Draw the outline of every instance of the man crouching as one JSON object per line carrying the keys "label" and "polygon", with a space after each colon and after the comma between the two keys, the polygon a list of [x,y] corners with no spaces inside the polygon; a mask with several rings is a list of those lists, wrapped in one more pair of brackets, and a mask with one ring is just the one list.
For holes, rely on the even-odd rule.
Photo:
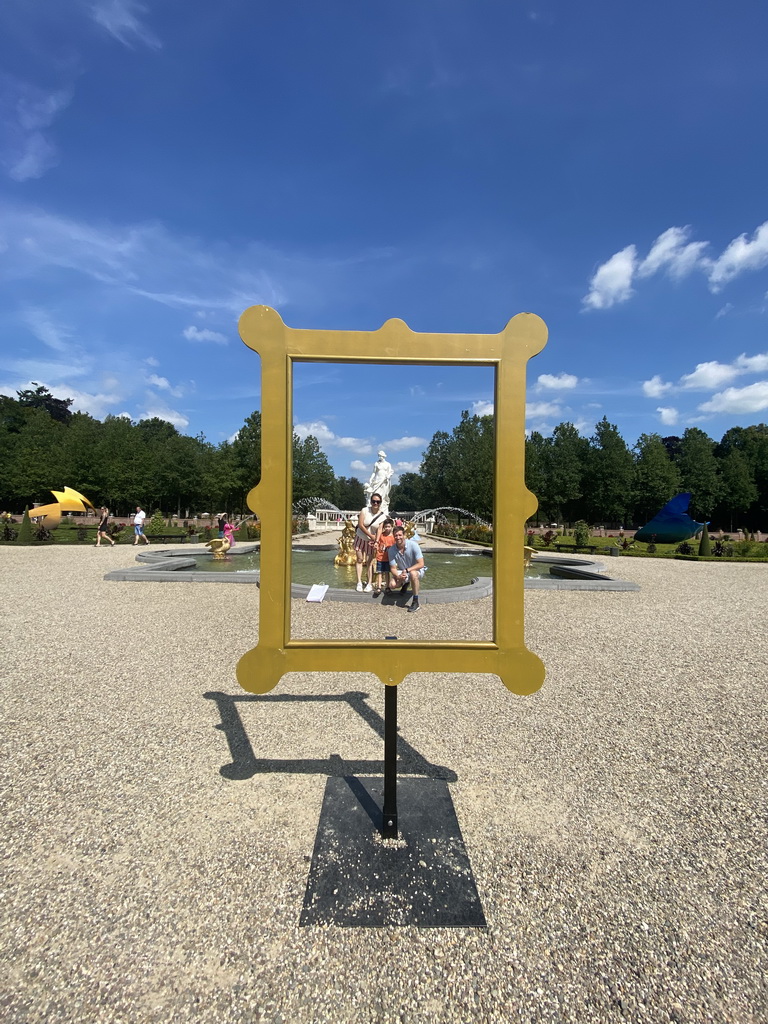
{"label": "man crouching", "polygon": [[396,525],[393,531],[395,542],[389,549],[390,569],[397,582],[402,584],[399,591],[404,594],[408,588],[409,580],[414,594],[412,602],[408,608],[408,612],[415,612],[419,610],[419,592],[420,580],[426,570],[421,549],[416,541],[405,538],[404,528]]}

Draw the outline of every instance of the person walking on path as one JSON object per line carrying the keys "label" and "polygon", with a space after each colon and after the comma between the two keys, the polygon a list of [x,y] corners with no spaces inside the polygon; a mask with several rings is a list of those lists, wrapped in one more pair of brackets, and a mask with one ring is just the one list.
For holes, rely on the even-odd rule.
{"label": "person walking on path", "polygon": [[[372,585],[373,561],[377,536],[384,514],[381,509],[382,499],[378,492],[374,492],[371,496],[369,505],[364,507],[359,514],[354,544],[356,559],[357,591],[370,593],[373,589]],[[362,579],[362,571],[364,564],[367,571],[367,584],[363,588]]]}
{"label": "person walking on path", "polygon": [[102,506],[100,509],[100,519],[97,528],[97,536],[96,547],[101,546],[102,537],[110,542],[111,546],[115,546],[115,542],[110,535],[108,531],[108,523],[110,515],[108,508]]}
{"label": "person walking on path", "polygon": [[406,611],[413,613],[419,610],[419,596],[420,580],[426,570],[421,549],[416,541],[405,538],[404,526],[399,525],[394,528],[395,545],[389,548],[390,566],[391,571],[396,580],[401,583],[400,592],[404,595],[410,582],[413,593],[413,601]]}
{"label": "person walking on path", "polygon": [[140,537],[146,545],[150,543],[143,531],[143,524],[147,514],[137,505],[133,519],[134,531],[134,546],[138,544]]}

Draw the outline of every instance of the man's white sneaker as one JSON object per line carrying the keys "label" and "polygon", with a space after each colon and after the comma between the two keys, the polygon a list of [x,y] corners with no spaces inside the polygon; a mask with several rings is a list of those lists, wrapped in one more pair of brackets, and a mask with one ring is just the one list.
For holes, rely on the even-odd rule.
{"label": "man's white sneaker", "polygon": [[356,586],[356,591],[359,592],[363,592],[363,586],[362,582],[358,582]]}
{"label": "man's white sneaker", "polygon": [[368,593],[372,592],[373,588],[371,584],[367,583],[364,589],[364,592]]}

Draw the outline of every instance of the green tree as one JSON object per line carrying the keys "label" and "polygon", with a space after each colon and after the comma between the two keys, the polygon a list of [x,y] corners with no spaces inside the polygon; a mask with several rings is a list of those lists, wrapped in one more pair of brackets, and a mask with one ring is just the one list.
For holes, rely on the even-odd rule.
{"label": "green tree", "polygon": [[718,503],[721,492],[721,485],[718,461],[714,455],[715,443],[700,428],[692,427],[686,429],[681,440],[677,462],[680,475],[680,486],[683,491],[691,491],[692,497],[689,512],[692,517],[698,521],[709,520]]}
{"label": "green tree", "polygon": [[450,472],[451,438],[447,432],[438,431],[433,436],[423,456],[420,470],[423,482],[424,506],[432,508],[457,504],[451,498],[448,487],[447,476]]}
{"label": "green tree", "polygon": [[9,486],[16,504],[31,504],[36,501],[48,504],[51,500],[50,489],[59,489],[65,485],[64,474],[65,466],[63,457],[66,429],[62,423],[55,420],[42,408],[27,408],[25,417],[26,423],[14,446],[12,463],[9,467]]}
{"label": "green tree", "polygon": [[103,424],[84,413],[78,412],[72,415],[63,436],[64,446],[63,453],[63,474],[62,483],[77,490],[90,500],[97,507],[107,500],[105,464],[101,456],[101,438],[104,428]]}
{"label": "green tree", "polygon": [[48,388],[33,381],[34,389],[29,389],[17,391],[19,402],[22,406],[35,409],[41,409],[48,413],[54,420],[64,424],[68,423],[72,414],[69,407],[73,404],[73,399],[64,400],[55,398],[51,393]]}
{"label": "green tree", "polygon": [[718,519],[721,524],[727,524],[729,531],[733,532],[735,524],[742,523],[751,506],[757,501],[758,493],[747,458],[739,448],[732,447],[720,461],[720,474],[722,487],[720,505],[718,511]]}
{"label": "green tree", "polygon": [[351,510],[360,509],[365,503],[365,494],[362,482],[356,477],[339,477],[335,479],[334,497],[333,502],[340,510]]}
{"label": "green tree", "polygon": [[422,477],[419,473],[407,472],[400,475],[398,483],[392,487],[390,497],[390,509],[405,512],[420,511],[427,507],[424,498],[424,482]]}
{"label": "green tree", "polygon": [[303,441],[294,433],[293,438],[293,501],[296,502],[306,498],[320,497],[333,502],[335,478],[331,467],[315,436],[309,434]]}
{"label": "green tree", "polygon": [[[549,440],[539,432],[533,431],[525,443],[525,480],[526,486],[537,498],[540,504],[546,489],[546,468],[549,456],[548,455]],[[538,522],[538,512],[536,516]]]}
{"label": "green tree", "polygon": [[123,416],[117,417],[108,415],[103,422],[99,435],[97,458],[102,475],[102,498],[96,500],[105,502],[115,515],[127,515],[139,500],[134,475],[134,464],[141,456],[137,450],[135,441],[136,429],[129,418]]}
{"label": "green tree", "polygon": [[595,428],[595,433],[590,440],[585,474],[588,516],[593,525],[601,521],[624,523],[627,519],[627,514],[632,502],[633,459],[630,451],[615,425],[609,423],[605,415]]}
{"label": "green tree", "polygon": [[542,505],[548,517],[560,521],[572,522],[581,517],[582,507],[583,483],[589,446],[589,442],[580,436],[575,426],[568,421],[555,427],[551,441],[546,450],[545,477]]}
{"label": "green tree", "polygon": [[680,481],[679,472],[672,462],[661,438],[658,434],[641,434],[635,446],[635,456],[633,480],[633,494],[634,516],[636,523],[642,525],[651,519],[680,489]]}
{"label": "green tree", "polygon": [[172,464],[172,446],[168,443],[179,434],[177,429],[170,423],[157,417],[152,417],[138,422],[134,429],[134,441],[131,464],[134,493],[138,495],[131,500],[155,508],[162,508],[164,501],[173,500],[176,480]]}
{"label": "green tree", "polygon": [[261,452],[262,442],[261,413],[257,410],[248,416],[232,442],[232,469],[234,473],[234,487],[236,494],[236,500],[241,511],[246,508],[246,498],[248,493],[261,479]]}
{"label": "green tree", "polygon": [[494,445],[494,418],[489,415],[484,416],[470,415],[468,411],[462,411],[459,424],[453,430],[449,446],[449,456],[444,472],[444,482],[451,499],[450,504],[462,508],[490,521],[493,515]]}

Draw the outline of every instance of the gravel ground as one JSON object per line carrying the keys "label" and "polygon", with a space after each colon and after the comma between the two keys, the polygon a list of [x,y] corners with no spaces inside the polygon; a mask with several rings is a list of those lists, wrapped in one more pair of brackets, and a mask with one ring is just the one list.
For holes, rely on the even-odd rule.
{"label": "gravel ground", "polygon": [[[421,675],[400,686],[400,735],[428,762],[456,772],[451,789],[489,929],[298,927],[326,775],[344,773],[344,761],[382,758],[382,740],[343,694],[363,690],[368,708],[383,713],[382,687],[370,676],[291,676],[266,698],[242,694],[233,677],[236,660],[256,642],[257,588],[103,582],[104,572],[133,564],[134,549],[114,548],[0,548],[4,604],[2,763],[2,901],[0,905],[0,1016],[9,1024],[41,1022],[366,1024],[376,1022],[764,1022],[768,1017],[766,937],[766,638],[768,575],[764,566],[613,559],[611,572],[642,585],[638,593],[528,592],[526,598],[528,643],[546,662],[549,677],[538,695],[514,697],[492,676]],[[427,607],[416,617],[391,609],[405,635],[486,635],[488,601]],[[231,695],[256,758],[281,762],[280,768],[236,779],[213,692]],[[295,603],[294,622],[303,635],[327,635],[354,612],[361,629],[390,631],[381,609]]]}

